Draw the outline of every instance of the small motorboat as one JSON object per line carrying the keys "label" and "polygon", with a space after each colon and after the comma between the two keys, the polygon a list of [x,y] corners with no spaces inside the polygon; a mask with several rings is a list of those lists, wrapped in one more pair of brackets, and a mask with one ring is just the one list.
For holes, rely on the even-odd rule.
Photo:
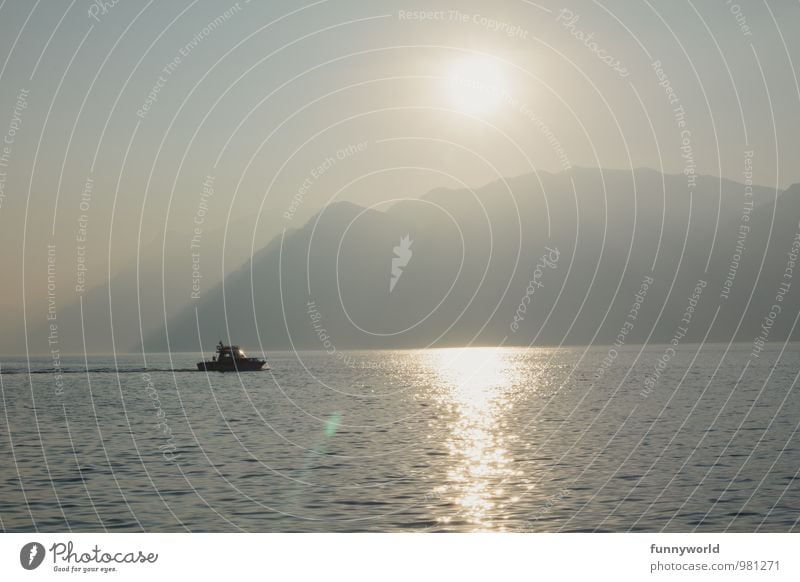
{"label": "small motorboat", "polygon": [[199,371],[215,371],[219,372],[238,371],[257,371],[262,369],[266,363],[266,360],[254,357],[249,357],[237,346],[224,346],[221,340],[216,347],[216,355],[212,357],[212,361],[205,361],[196,363]]}

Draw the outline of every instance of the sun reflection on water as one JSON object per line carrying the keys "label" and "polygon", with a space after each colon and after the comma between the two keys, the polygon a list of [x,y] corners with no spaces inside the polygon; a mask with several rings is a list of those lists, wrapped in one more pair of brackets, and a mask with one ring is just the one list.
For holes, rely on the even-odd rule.
{"label": "sun reflection on water", "polygon": [[447,473],[447,483],[438,487],[435,492],[457,507],[456,515],[441,518],[439,523],[448,524],[454,519],[469,523],[479,530],[503,529],[502,523],[498,523],[492,516],[505,513],[497,510],[513,501],[505,498],[503,483],[520,475],[513,468],[511,456],[508,449],[514,437],[508,434],[505,417],[513,404],[515,383],[518,379],[518,370],[506,351],[494,348],[461,348],[430,351],[430,363],[439,379],[441,388],[436,395],[438,403],[455,415],[455,421],[450,424],[447,445],[452,462]]}

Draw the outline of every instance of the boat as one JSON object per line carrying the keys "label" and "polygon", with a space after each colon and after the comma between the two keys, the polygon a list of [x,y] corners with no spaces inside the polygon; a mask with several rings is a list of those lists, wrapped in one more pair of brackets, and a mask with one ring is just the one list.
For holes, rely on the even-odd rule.
{"label": "boat", "polygon": [[257,371],[262,369],[266,363],[266,360],[254,357],[248,357],[245,352],[235,345],[227,346],[220,341],[216,348],[216,355],[212,357],[212,361],[204,361],[196,363],[199,371],[216,371],[220,372],[235,371],[239,372],[244,371]]}

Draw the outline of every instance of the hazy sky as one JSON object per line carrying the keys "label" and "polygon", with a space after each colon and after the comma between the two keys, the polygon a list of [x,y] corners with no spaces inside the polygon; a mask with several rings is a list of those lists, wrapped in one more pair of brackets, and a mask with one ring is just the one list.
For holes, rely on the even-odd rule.
{"label": "hazy sky", "polygon": [[3,306],[20,306],[21,258],[26,260],[26,276],[42,282],[46,273],[46,243],[57,243],[64,302],[69,300],[82,245],[90,284],[98,284],[140,246],[158,250],[165,230],[187,244],[200,212],[203,235],[229,224],[243,260],[252,239],[259,248],[285,227],[296,227],[329,200],[346,199],[367,205],[421,195],[435,187],[477,186],[499,177],[538,171],[559,172],[571,166],[622,168],[647,166],[673,173],[694,172],[743,181],[746,153],[751,150],[754,182],[782,188],[800,180],[798,140],[800,133],[800,94],[795,66],[800,60],[798,2],[530,2],[523,0],[496,2],[258,2],[69,2],[8,0],[0,6],[0,129],[6,140],[0,165],[0,230],[8,276],[0,294]]}

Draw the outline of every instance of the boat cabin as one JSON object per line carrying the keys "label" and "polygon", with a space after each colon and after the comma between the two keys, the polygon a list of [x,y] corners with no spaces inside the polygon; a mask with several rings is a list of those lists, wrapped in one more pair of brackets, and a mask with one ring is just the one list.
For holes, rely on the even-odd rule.
{"label": "boat cabin", "polygon": [[224,346],[221,341],[220,341],[216,349],[217,357],[219,361],[223,361],[232,359],[239,360],[247,359],[247,356],[244,351],[237,346]]}

